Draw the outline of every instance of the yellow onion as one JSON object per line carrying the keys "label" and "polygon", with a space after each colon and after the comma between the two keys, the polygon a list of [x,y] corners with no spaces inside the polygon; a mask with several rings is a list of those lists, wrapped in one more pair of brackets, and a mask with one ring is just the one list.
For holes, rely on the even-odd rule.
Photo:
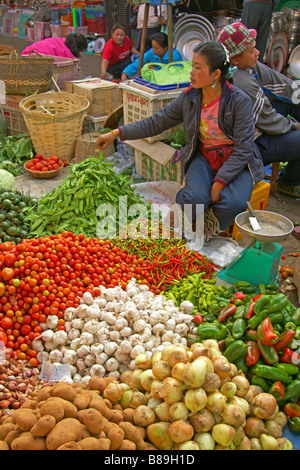
{"label": "yellow onion", "polygon": [[203,433],[207,432],[211,430],[215,423],[215,418],[213,414],[206,408],[205,408],[198,412],[193,414],[189,419],[189,420],[193,427],[196,433]]}
{"label": "yellow onion", "polygon": [[[129,402],[127,407],[135,409],[139,406],[142,405],[146,405],[147,400],[144,394],[137,390],[133,390],[131,394],[130,395]],[[121,397],[120,403],[123,408],[124,408],[121,401],[122,399]],[[131,391],[132,390],[127,391],[130,393]]]}
{"label": "yellow onion", "polygon": [[156,406],[154,410],[156,415],[160,421],[166,422],[170,422],[170,412],[169,414],[170,406],[172,406],[165,402],[162,402],[162,403]]}
{"label": "yellow onion", "polygon": [[116,382],[110,382],[105,388],[103,392],[103,398],[107,399],[113,403],[115,403],[119,402],[122,396],[125,391],[125,387],[121,384]]}
{"label": "yellow onion", "polygon": [[288,421],[287,415],[282,411],[279,411],[275,418],[273,419],[283,428],[287,425]]}
{"label": "yellow onion", "polygon": [[277,441],[279,446],[278,449],[281,450],[294,450],[293,445],[287,438],[278,438]]}
{"label": "yellow onion", "polygon": [[200,450],[214,450],[215,446],[215,441],[212,436],[209,432],[199,432],[194,435],[193,439],[197,444],[198,445]]}
{"label": "yellow onion", "polygon": [[120,399],[120,403],[123,408],[124,409],[129,407],[130,400],[133,393],[133,390],[129,389],[131,390],[126,390],[122,395]]}
{"label": "yellow onion", "polygon": [[159,393],[160,397],[164,399],[168,404],[172,404],[176,402],[181,401],[183,396],[183,382],[179,380],[172,377],[166,377],[162,382],[162,384],[159,390]]}
{"label": "yellow onion", "polygon": [[135,390],[134,389],[141,391],[143,391],[143,387],[141,385],[140,380],[140,376],[144,371],[141,369],[136,369],[134,370],[133,370],[130,378],[130,382],[129,384],[131,388],[131,389]]}
{"label": "yellow onion", "polygon": [[182,362],[178,363],[171,369],[171,375],[172,377],[182,381],[183,383],[183,377],[186,366],[186,363],[180,363]]}
{"label": "yellow onion", "polygon": [[153,410],[148,406],[144,405],[139,405],[135,410],[133,416],[133,418],[135,425],[145,427],[155,422],[155,414]]}
{"label": "yellow onion", "polygon": [[201,387],[201,386],[205,380],[207,369],[206,362],[201,359],[202,358],[197,358],[191,363],[186,364],[186,368],[185,368],[183,376],[183,380],[186,386],[189,387],[196,388]]}
{"label": "yellow onion", "polygon": [[175,365],[176,364],[180,362],[186,363],[189,361],[189,357],[186,348],[182,346],[178,345],[172,345],[174,346],[169,346],[165,347],[162,351],[162,360],[166,360],[172,369]]}
{"label": "yellow onion", "polygon": [[[237,426],[239,427],[235,427],[236,434],[233,440],[233,443],[235,447],[239,446],[243,440],[245,436],[245,434],[244,430],[242,426]],[[230,423],[225,423],[228,424]]]}
{"label": "yellow onion", "polygon": [[138,354],[135,359],[135,363],[136,367],[145,370],[150,369],[152,365],[152,361],[150,356],[149,355],[144,353],[145,354]]}
{"label": "yellow onion", "polygon": [[262,433],[266,433],[267,432],[264,421],[262,419],[255,417],[250,417],[246,419],[244,430],[246,434],[250,439],[253,438],[259,438]]}
{"label": "yellow onion", "polygon": [[249,404],[244,398],[238,397],[235,395],[230,401],[231,404],[235,404],[239,406],[245,411],[246,415],[250,414],[249,413],[250,408]]}
{"label": "yellow onion", "polygon": [[226,379],[231,377],[231,369],[230,364],[226,359],[225,357],[219,357],[214,361],[213,359],[214,372],[222,379]]}
{"label": "yellow onion", "polygon": [[154,446],[161,450],[171,450],[174,443],[170,436],[168,430],[171,423],[163,422],[158,422],[149,425],[146,429],[146,433],[149,440]]}
{"label": "yellow onion", "polygon": [[230,381],[223,384],[220,389],[220,392],[228,398],[230,399],[234,396],[237,389],[236,385],[232,382],[231,383]]}
{"label": "yellow onion", "polygon": [[221,381],[219,376],[213,372],[211,372],[206,374],[205,380],[202,385],[202,386],[206,392],[213,392],[219,389],[221,385]]}
{"label": "yellow onion", "polygon": [[251,438],[250,440],[251,446],[251,450],[262,450],[262,446],[259,438]]}
{"label": "yellow onion", "polygon": [[161,351],[157,351],[159,352],[154,353],[151,359],[152,364],[158,360],[162,360],[161,359],[162,354]]}
{"label": "yellow onion", "polygon": [[250,387],[250,384],[246,377],[242,375],[238,375],[234,377],[233,376],[232,381],[237,387],[236,395],[240,397],[244,397],[248,392]]}
{"label": "yellow onion", "polygon": [[168,363],[167,361],[159,360],[157,361],[155,361],[152,366],[152,372],[155,377],[160,380],[162,380],[165,378],[170,376],[171,374],[171,368]]}
{"label": "yellow onion", "polygon": [[207,396],[203,388],[199,387],[200,388],[196,388],[188,390],[185,394],[184,399],[185,404],[189,410],[193,413],[195,413],[203,409],[207,404]]}
{"label": "yellow onion", "polygon": [[201,359],[206,362],[207,368],[207,373],[213,373],[214,371],[214,367],[212,362],[210,358],[206,356],[201,356]]}
{"label": "yellow onion", "polygon": [[207,404],[206,406],[208,410],[215,414],[220,415],[223,411],[225,408],[227,403],[227,399],[224,395],[217,391],[210,393],[208,393],[207,398]]}
{"label": "yellow onion", "polygon": [[139,378],[140,382],[142,388],[147,391],[151,391],[151,386],[154,380],[156,380],[156,379],[151,369],[147,369],[141,373]]}
{"label": "yellow onion", "polygon": [[180,420],[187,420],[189,416],[189,411],[184,402],[180,401],[180,402],[173,403],[170,407],[169,412],[171,421]]}
{"label": "yellow onion", "polygon": [[261,444],[262,446],[262,450],[278,450],[279,446],[279,444],[277,440],[272,436],[270,436],[266,434],[261,434],[260,439]]}
{"label": "yellow onion", "polygon": [[247,436],[244,436],[243,440],[241,442],[237,447],[236,445],[236,450],[252,450],[251,447],[251,443]]}
{"label": "yellow onion", "polygon": [[191,440],[194,434],[194,430],[191,424],[190,425],[187,421],[181,420],[175,420],[170,426],[168,430],[170,436],[172,440],[176,443],[182,443]]}
{"label": "yellow onion", "polygon": [[216,424],[212,429],[212,436],[217,443],[225,447],[230,445],[234,438],[236,433],[235,429],[231,426],[226,424],[220,423],[222,424]]}
{"label": "yellow onion", "polygon": [[223,411],[222,416],[224,423],[228,424],[234,427],[236,427],[240,426],[244,423],[246,418],[246,414],[243,409],[239,406],[235,404],[229,403],[225,408]]}
{"label": "yellow onion", "polygon": [[267,430],[270,435],[277,439],[282,437],[282,428],[275,420],[271,419],[270,420],[266,420],[265,425],[266,430]]}
{"label": "yellow onion", "polygon": [[150,391],[151,393],[151,397],[157,398],[161,398],[160,394],[159,393],[160,389],[162,385],[162,381],[157,379],[152,382]]}
{"label": "yellow onion", "polygon": [[263,419],[267,419],[271,417],[275,411],[276,409],[277,401],[276,403],[276,398],[272,395],[268,393],[261,393],[257,395],[256,395],[251,402],[251,408],[254,415],[259,418]]}
{"label": "yellow onion", "polygon": [[195,441],[187,441],[185,442],[177,445],[176,450],[193,451],[199,450],[199,447]]}
{"label": "yellow onion", "polygon": [[130,386],[130,380],[132,373],[132,371],[131,370],[127,370],[125,371],[120,374],[120,382],[123,383],[124,383]]}
{"label": "yellow onion", "polygon": [[202,342],[202,344],[206,347],[211,348],[217,350],[220,354],[220,351],[219,346],[217,341],[213,339],[207,339]]}

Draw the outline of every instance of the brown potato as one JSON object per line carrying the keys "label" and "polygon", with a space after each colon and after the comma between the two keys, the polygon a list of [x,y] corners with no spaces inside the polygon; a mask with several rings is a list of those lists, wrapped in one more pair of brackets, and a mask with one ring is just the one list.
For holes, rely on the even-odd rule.
{"label": "brown potato", "polygon": [[99,438],[98,440],[99,446],[99,450],[110,450],[111,442],[108,438]]}
{"label": "brown potato", "polygon": [[22,411],[20,410],[16,410],[18,411],[14,413],[14,419],[16,423],[22,431],[28,431],[36,424],[37,420],[36,415],[29,409],[23,409]]}
{"label": "brown potato", "polygon": [[78,442],[72,441],[69,442],[64,444],[57,448],[56,450],[82,450]]}
{"label": "brown potato", "polygon": [[60,398],[53,398],[48,400],[41,406],[40,411],[41,416],[48,415],[54,416],[57,422],[63,419],[65,414],[65,411],[62,403]]}
{"label": "brown potato", "polygon": [[83,426],[77,419],[71,418],[66,418],[57,422],[55,426],[48,434],[46,438],[46,445],[48,450],[55,450],[62,445],[68,442],[73,441],[77,441],[81,433],[82,427]]}
{"label": "brown potato", "polygon": [[77,390],[72,387],[72,385],[67,383],[60,382],[54,385],[52,393],[54,397],[59,397],[72,402],[76,396],[77,392],[75,391]]}
{"label": "brown potato", "polygon": [[94,399],[91,401],[89,406],[90,408],[94,408],[99,411],[102,415],[110,421],[116,423],[122,421],[123,417],[123,412],[119,410],[114,410],[109,408],[106,403],[105,400],[100,397],[96,399]]}
{"label": "brown potato", "polygon": [[12,441],[11,445],[11,449],[14,450],[47,450],[46,447],[46,441],[44,438],[36,437],[29,434],[31,433],[22,433],[21,435]]}
{"label": "brown potato", "polygon": [[40,437],[44,437],[53,429],[56,424],[56,420],[54,416],[49,415],[45,415],[41,417],[31,429],[30,431],[33,436]]}
{"label": "brown potato", "polygon": [[45,401],[51,396],[52,396],[52,386],[49,385],[44,387],[40,390],[39,391],[36,400],[38,401],[36,402]]}
{"label": "brown potato", "polygon": [[3,450],[10,450],[8,444],[4,441],[0,441],[0,451]]}
{"label": "brown potato", "polygon": [[119,427],[124,431],[125,437],[127,439],[135,443],[136,445],[137,450],[141,450],[145,449],[145,443],[138,429],[132,423],[123,421],[119,423]]}
{"label": "brown potato", "polygon": [[104,426],[104,431],[107,437],[111,442],[110,450],[117,450],[120,446],[125,436],[124,430],[120,428],[118,424],[111,422],[107,422]]}
{"label": "brown potato", "polygon": [[12,423],[6,423],[1,425],[0,428],[0,441],[4,441],[5,438],[8,433],[9,432],[15,429],[15,424],[11,422]]}
{"label": "brown potato", "polygon": [[99,439],[98,439],[94,437],[88,437],[86,438],[78,441],[78,443],[82,450],[100,450],[100,448]]}
{"label": "brown potato", "polygon": [[50,397],[47,401],[47,403],[53,401],[57,402],[58,400],[61,403],[64,409],[64,417],[62,418],[76,418],[78,410],[77,409],[75,405],[69,401],[60,397]]}
{"label": "brown potato", "polygon": [[78,418],[80,422],[84,424],[87,430],[93,434],[100,434],[103,429],[103,424],[104,424],[102,415],[99,411],[93,408],[89,408],[89,409],[79,411],[78,414]]}
{"label": "brown potato", "polygon": [[124,439],[121,445],[118,450],[136,450],[136,444],[133,442],[127,439]]}

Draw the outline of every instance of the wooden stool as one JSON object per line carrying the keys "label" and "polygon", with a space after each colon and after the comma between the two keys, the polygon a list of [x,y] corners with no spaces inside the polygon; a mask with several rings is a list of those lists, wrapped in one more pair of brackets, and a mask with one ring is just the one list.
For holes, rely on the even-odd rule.
{"label": "wooden stool", "polygon": [[280,166],[280,162],[273,162],[272,164],[272,168],[271,175],[267,175],[266,174],[265,179],[270,180],[270,193],[275,193],[277,189],[277,181],[279,176]]}

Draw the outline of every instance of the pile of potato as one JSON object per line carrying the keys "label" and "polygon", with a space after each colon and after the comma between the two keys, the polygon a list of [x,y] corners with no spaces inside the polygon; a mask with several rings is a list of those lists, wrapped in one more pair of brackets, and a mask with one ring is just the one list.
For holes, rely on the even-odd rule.
{"label": "pile of potato", "polygon": [[0,450],[232,450],[292,450],[293,446],[286,438],[282,438],[282,430],[288,421],[285,413],[279,411],[275,398],[256,386],[251,386],[245,376],[221,354],[216,341],[209,340],[189,347],[181,345],[168,346],[151,357],[144,353],[136,357],[136,369],[125,371],[118,380],[114,377],[91,377],[88,384],[59,382],[53,385],[46,384],[16,410],[12,410],[0,418]]}

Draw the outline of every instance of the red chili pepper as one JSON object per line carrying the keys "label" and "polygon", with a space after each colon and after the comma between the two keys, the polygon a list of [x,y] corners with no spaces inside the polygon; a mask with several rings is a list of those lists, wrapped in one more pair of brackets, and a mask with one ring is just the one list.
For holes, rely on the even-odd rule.
{"label": "red chili pepper", "polygon": [[265,294],[259,294],[256,296],[251,298],[252,301],[256,302],[260,297],[264,295]]}
{"label": "red chili pepper", "polygon": [[292,255],[291,256],[295,257],[299,257],[299,253],[297,252],[292,252],[288,254]]}
{"label": "red chili pepper", "polygon": [[222,322],[228,318],[228,317],[233,316],[237,309],[237,306],[233,304],[229,304],[221,310],[218,317],[218,321],[221,322]]}
{"label": "red chili pepper", "polygon": [[200,324],[204,322],[205,322],[205,321],[201,314],[199,313],[198,313],[193,317],[192,321],[196,324]]}
{"label": "red chili pepper", "polygon": [[260,351],[259,351],[257,343],[254,341],[248,341],[245,343],[247,347],[246,359],[246,363],[248,367],[250,367],[256,364],[260,356]]}
{"label": "red chili pepper", "polygon": [[300,417],[300,407],[298,404],[294,403],[288,403],[284,405],[284,409],[285,413],[290,417],[288,418]]}
{"label": "red chili pepper", "polygon": [[260,324],[257,328],[257,338],[262,344],[269,345],[273,345],[278,342],[279,338],[272,325],[271,321],[269,317],[266,317]]}
{"label": "red chili pepper", "polygon": [[283,353],[279,358],[279,362],[287,363],[289,364],[293,364],[299,367],[300,369],[300,355],[296,353],[296,352],[289,348],[285,348],[283,349]]}
{"label": "red chili pepper", "polygon": [[234,300],[243,300],[243,302],[245,298],[245,294],[241,292],[237,292],[231,297],[230,302],[233,303],[236,301]]}
{"label": "red chili pepper", "polygon": [[270,388],[268,393],[272,394],[276,399],[277,400],[284,397],[285,390],[285,386],[282,382],[278,381],[275,381]]}
{"label": "red chili pepper", "polygon": [[274,347],[276,351],[280,351],[287,347],[290,342],[293,338],[295,334],[295,331],[291,330],[286,330],[280,334],[280,338],[279,340],[275,345],[274,343]]}
{"label": "red chili pepper", "polygon": [[248,304],[247,304],[245,309],[244,316],[247,320],[251,318],[253,316],[254,312],[254,307],[256,302],[254,301],[253,301]]}

